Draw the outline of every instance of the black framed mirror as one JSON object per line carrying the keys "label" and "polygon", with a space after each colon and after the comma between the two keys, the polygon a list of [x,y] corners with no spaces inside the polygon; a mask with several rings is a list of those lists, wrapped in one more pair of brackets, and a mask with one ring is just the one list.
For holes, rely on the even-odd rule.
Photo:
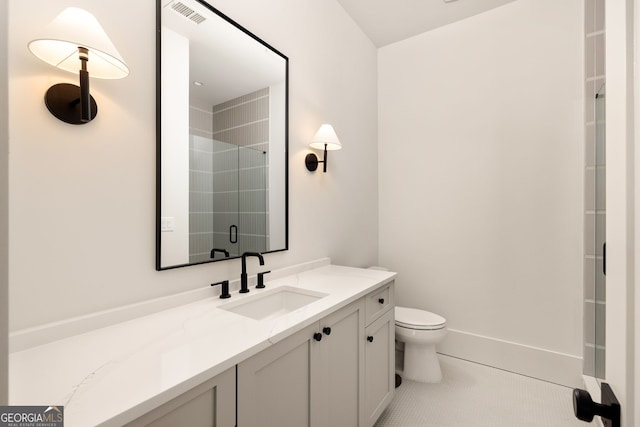
{"label": "black framed mirror", "polygon": [[157,0],[157,156],[156,269],[161,270],[234,258],[248,251],[265,253],[288,250],[288,58],[203,0]]}

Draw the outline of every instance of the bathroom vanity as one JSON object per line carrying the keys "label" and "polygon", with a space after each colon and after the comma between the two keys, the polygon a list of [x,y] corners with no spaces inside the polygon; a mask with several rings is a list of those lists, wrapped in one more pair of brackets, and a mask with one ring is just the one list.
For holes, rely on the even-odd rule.
{"label": "bathroom vanity", "polygon": [[[64,405],[66,426],[116,425],[143,426],[207,425],[234,426],[280,425],[285,426],[325,426],[329,425],[372,426],[394,395],[394,356],[393,281],[395,273],[330,265],[290,274],[291,270],[273,272],[266,288],[242,295],[232,291],[232,299],[222,300],[215,296],[13,353],[10,360],[10,405]],[[284,309],[276,313],[270,301],[277,301]]]}
{"label": "bathroom vanity", "polygon": [[238,426],[256,426],[261,425],[304,426],[310,419],[310,426],[372,426],[393,396],[394,388],[394,326],[392,308],[393,283],[388,283],[381,289],[374,290],[367,295],[332,313],[270,348],[238,364],[237,372],[238,408]]}

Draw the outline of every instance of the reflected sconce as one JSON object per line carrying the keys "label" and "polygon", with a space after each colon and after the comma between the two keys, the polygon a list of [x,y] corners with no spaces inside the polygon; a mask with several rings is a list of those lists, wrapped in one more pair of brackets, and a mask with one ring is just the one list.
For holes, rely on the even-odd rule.
{"label": "reflected sconce", "polygon": [[309,153],[305,158],[305,163],[307,170],[314,172],[317,168],[319,163],[323,163],[323,172],[326,173],[327,167],[327,151],[332,150],[340,150],[342,146],[333,128],[330,124],[323,124],[316,133],[310,145],[311,148],[324,150],[324,157],[322,161],[318,160],[318,157],[313,153]]}
{"label": "reflected sconce", "polygon": [[49,88],[45,95],[45,104],[53,115],[64,122],[78,125],[90,122],[97,115],[97,105],[89,90],[89,68],[93,78],[117,79],[126,77],[129,73],[128,67],[97,20],[91,13],[71,6],[58,15],[28,46],[30,51],[38,58],[58,68],[74,73],[79,72],[79,80],[80,86],[64,83],[57,84]]}

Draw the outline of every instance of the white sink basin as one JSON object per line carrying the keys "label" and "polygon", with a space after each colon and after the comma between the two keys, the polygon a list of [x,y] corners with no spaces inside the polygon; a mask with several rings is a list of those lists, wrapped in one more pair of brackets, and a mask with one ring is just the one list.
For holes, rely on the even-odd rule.
{"label": "white sink basin", "polygon": [[242,300],[231,302],[218,307],[218,308],[258,320],[270,319],[275,318],[294,311],[318,300],[326,296],[326,294],[309,290],[285,286],[263,291],[258,294],[243,298]]}

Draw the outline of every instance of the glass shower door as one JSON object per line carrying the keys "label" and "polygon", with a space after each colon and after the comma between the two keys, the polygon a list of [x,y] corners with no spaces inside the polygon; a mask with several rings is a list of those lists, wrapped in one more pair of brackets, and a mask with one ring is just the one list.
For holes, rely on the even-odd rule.
{"label": "glass shower door", "polygon": [[213,188],[211,224],[213,231],[213,237],[212,248],[218,248],[226,250],[233,256],[239,255],[238,246],[238,209],[239,201],[238,188],[239,182],[238,171],[239,167],[238,146],[227,142],[214,141],[212,184]]}
{"label": "glass shower door", "polygon": [[264,252],[268,248],[268,166],[267,153],[259,149],[239,146],[234,144],[192,135],[192,149],[190,161],[190,190],[189,259],[191,263],[210,260],[210,253],[213,248],[227,250],[230,256],[238,256],[245,252]]}
{"label": "glass shower door", "polygon": [[237,249],[239,254],[249,251],[258,252],[263,252],[267,250],[268,240],[268,163],[266,152],[252,147],[238,147],[238,242]]}

